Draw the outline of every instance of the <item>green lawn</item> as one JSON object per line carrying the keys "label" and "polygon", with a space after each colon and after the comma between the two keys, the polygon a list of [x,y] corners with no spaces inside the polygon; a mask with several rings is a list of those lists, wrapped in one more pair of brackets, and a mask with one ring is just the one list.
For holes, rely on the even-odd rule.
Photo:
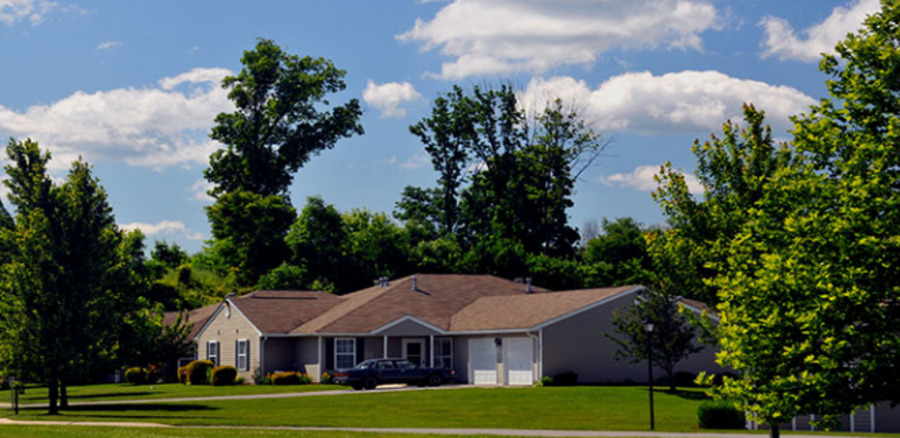
{"label": "green lawn", "polygon": [[[476,388],[399,392],[371,392],[319,397],[140,404],[136,403],[114,406],[84,406],[71,408],[58,417],[46,417],[44,407],[23,410],[17,420],[130,421],[155,422],[179,425],[307,426],[361,427],[492,428],[588,430],[648,430],[648,395],[646,387],[547,387],[542,388]],[[661,391],[655,392],[657,431],[697,431],[696,409],[704,395],[701,390],[690,389],[671,394]],[[8,409],[1,414],[10,415]]]}
{"label": "green lawn", "polygon": [[[335,390],[340,389],[349,389],[349,387],[334,385],[294,385],[284,386],[262,385],[248,385],[215,387],[203,385],[197,386],[184,385],[177,383],[167,384],[143,385],[138,386],[130,384],[108,384],[70,387],[68,390],[70,402],[113,400],[133,400],[233,395],[282,393]],[[30,387],[20,397],[20,403],[24,404],[37,403],[48,403],[48,393],[46,387]],[[8,397],[2,397],[0,401],[8,402]]]}
{"label": "green lawn", "polygon": [[148,437],[157,438],[168,437],[233,438],[237,435],[244,437],[254,437],[277,438],[283,437],[316,438],[412,438],[417,436],[438,438],[438,435],[421,435],[330,431],[305,431],[242,429],[238,431],[231,429],[204,428],[200,429],[168,428],[81,427],[77,426],[25,426],[13,425],[0,428],[0,438],[12,437],[17,438],[61,437],[82,438],[137,438]]}

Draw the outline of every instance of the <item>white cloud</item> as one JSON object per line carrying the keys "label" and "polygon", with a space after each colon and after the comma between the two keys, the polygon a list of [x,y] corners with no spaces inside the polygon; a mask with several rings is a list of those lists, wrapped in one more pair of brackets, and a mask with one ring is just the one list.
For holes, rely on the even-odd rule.
{"label": "white cloud", "polygon": [[834,46],[849,33],[859,29],[867,15],[877,12],[880,8],[880,0],[854,0],[848,8],[836,7],[829,16],[822,22],[809,27],[801,32],[801,38],[797,35],[790,23],[783,19],[772,16],[765,16],[759,24],[764,28],[766,36],[762,44],[765,48],[761,58],[776,56],[782,60],[795,60],[807,62],[815,62],[820,59],[822,53],[833,53]]}
{"label": "white cloud", "polygon": [[[210,140],[207,135],[215,117],[219,112],[232,110],[233,106],[220,84],[221,79],[230,72],[224,69],[196,69],[175,77],[160,79],[158,87],[136,88],[124,88],[88,93],[80,91],[51,104],[31,106],[21,113],[0,105],[0,136],[31,137],[53,153],[52,169],[67,168],[70,162],[80,155],[89,161],[123,161],[129,165],[150,167],[158,169],[176,165],[187,166],[207,163],[209,154],[219,147],[218,143]],[[184,84],[183,90],[175,88]]]}
{"label": "white cloud", "polygon": [[627,131],[645,134],[659,134],[679,132],[717,131],[728,118],[738,123],[742,116],[742,104],[748,102],[765,111],[768,123],[776,130],[787,130],[790,125],[788,117],[804,111],[815,102],[812,98],[793,88],[785,86],[774,86],[763,82],[733,78],[717,71],[684,71],[656,76],[649,72],[628,73],[612,77],[592,91],[584,81],[568,77],[545,79],[536,78],[531,80],[522,98],[523,102],[547,102],[547,96],[558,97],[568,104],[581,108],[585,117],[599,131]]}
{"label": "white cloud", "polygon": [[108,41],[101,43],[96,46],[95,50],[100,51],[108,51],[116,49],[122,46],[122,43],[119,41]]}
{"label": "white cloud", "polygon": [[721,18],[710,0],[641,0],[619,1],[596,0],[583,2],[522,0],[455,0],[440,10],[430,22],[417,19],[413,28],[397,36],[398,40],[421,42],[423,52],[439,48],[441,53],[456,60],[443,64],[439,77],[457,79],[473,75],[504,74],[520,71],[541,72],[560,65],[593,63],[598,55],[612,49],[655,49],[659,47],[702,50],[701,32],[721,28]]}
{"label": "white cloud", "polygon": [[425,166],[430,164],[431,160],[428,154],[420,151],[415,154],[399,165],[402,169],[417,169]]}
{"label": "white cloud", "polygon": [[189,200],[207,202],[213,202],[215,199],[207,193],[208,191],[214,188],[216,185],[204,179],[202,179],[197,181],[191,186],[190,191],[193,193]]}
{"label": "white cloud", "polygon": [[4,23],[7,25],[12,25],[19,21],[28,21],[33,25],[37,25],[41,23],[49,12],[59,6],[56,2],[41,0],[0,0],[0,23]]}
{"label": "white cloud", "polygon": [[393,82],[377,85],[370,79],[363,93],[363,99],[369,104],[381,111],[380,117],[385,118],[395,117],[396,118],[402,118],[406,116],[406,110],[400,106],[405,103],[417,100],[421,98],[421,94],[408,82],[399,83]]}
{"label": "white cloud", "polygon": [[198,232],[193,232],[181,222],[177,221],[164,220],[155,224],[137,222],[118,225],[122,230],[139,230],[147,236],[152,236],[160,234],[167,235],[182,235],[189,240],[202,240],[202,234]]}
{"label": "white cloud", "polygon": [[[657,183],[653,177],[660,171],[660,166],[646,165],[636,167],[631,173],[619,173],[600,177],[599,181],[604,184],[610,186],[628,187],[639,191],[650,192],[657,188]],[[696,195],[703,193],[703,188],[694,174],[684,173],[684,178],[690,192]]]}

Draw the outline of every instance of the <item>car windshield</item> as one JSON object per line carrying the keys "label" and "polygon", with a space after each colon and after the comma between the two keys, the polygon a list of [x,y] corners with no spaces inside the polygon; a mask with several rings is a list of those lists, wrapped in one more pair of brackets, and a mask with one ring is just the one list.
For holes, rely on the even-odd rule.
{"label": "car windshield", "polygon": [[377,362],[376,360],[372,360],[370,359],[359,363],[355,368],[362,369],[367,369],[371,368],[375,366]]}

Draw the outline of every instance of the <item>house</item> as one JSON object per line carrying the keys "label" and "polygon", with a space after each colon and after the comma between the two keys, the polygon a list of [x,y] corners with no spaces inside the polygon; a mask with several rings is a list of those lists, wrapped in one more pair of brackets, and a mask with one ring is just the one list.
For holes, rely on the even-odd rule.
{"label": "house", "polygon": [[[612,313],[633,304],[644,287],[630,286],[554,292],[527,284],[485,275],[449,275],[419,274],[392,281],[383,280],[371,288],[341,296],[315,291],[260,291],[223,300],[211,314],[200,312],[193,331],[199,358],[236,366],[240,375],[249,380],[255,371],[261,374],[284,370],[301,370],[317,381],[322,373],[348,367],[368,358],[403,357],[427,366],[454,368],[458,381],[475,384],[529,385],[543,377],[574,371],[582,383],[627,382],[646,382],[647,369],[614,359],[617,346],[602,334],[613,332]],[[678,370],[720,372],[710,347],[681,363]]]}

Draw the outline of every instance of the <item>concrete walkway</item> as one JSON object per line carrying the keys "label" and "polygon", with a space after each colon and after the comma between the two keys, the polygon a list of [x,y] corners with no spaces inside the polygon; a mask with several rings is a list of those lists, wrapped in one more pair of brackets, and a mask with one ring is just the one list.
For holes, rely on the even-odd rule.
{"label": "concrete walkway", "polygon": [[[630,431],[586,431],[552,430],[494,429],[467,428],[459,429],[435,428],[372,428],[350,427],[273,427],[235,426],[177,426],[155,423],[109,422],[36,421],[18,421],[0,417],[0,425],[25,425],[131,427],[156,428],[201,429],[258,430],[291,431],[361,432],[376,433],[420,434],[463,436],[480,435],[530,437],[598,437],[623,438],[627,437],[648,438],[758,438],[765,437],[765,434],[734,433],[697,433]],[[835,435],[794,434],[782,432],[781,436],[796,436],[806,438],[835,438]],[[841,435],[841,437],[850,437],[850,435]]]}

